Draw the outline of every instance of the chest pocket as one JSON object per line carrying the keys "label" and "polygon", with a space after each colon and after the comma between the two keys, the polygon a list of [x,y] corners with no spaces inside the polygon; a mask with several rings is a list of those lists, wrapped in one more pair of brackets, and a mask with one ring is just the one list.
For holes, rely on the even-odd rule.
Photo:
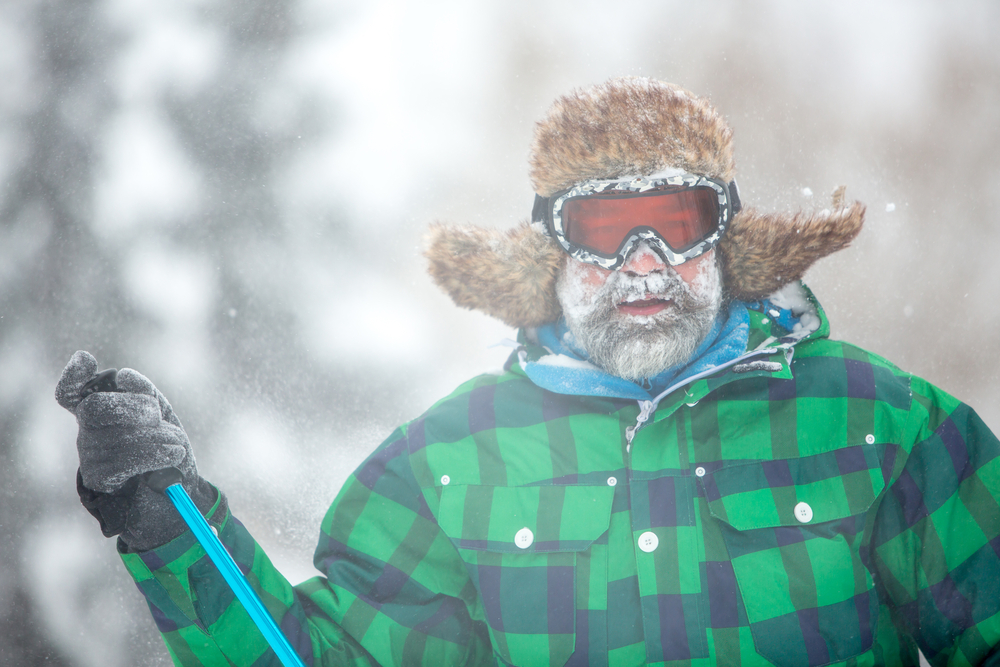
{"label": "chest pocket", "polygon": [[597,583],[593,577],[607,579],[606,549],[592,549],[593,544],[608,531],[614,490],[610,487],[564,486],[505,487],[456,485],[442,488],[438,523],[459,551],[476,586],[483,606],[494,650],[507,663],[518,665],[563,665],[575,649],[576,611],[587,608],[586,587]]}
{"label": "chest pocket", "polygon": [[723,468],[704,478],[710,513],[718,520],[741,593],[757,651],[775,665],[790,667],[814,667],[848,659],[869,650],[873,642],[879,604],[873,581],[859,554],[867,513],[885,486],[880,467],[879,449],[874,445],[860,445],[795,459],[757,462]]}

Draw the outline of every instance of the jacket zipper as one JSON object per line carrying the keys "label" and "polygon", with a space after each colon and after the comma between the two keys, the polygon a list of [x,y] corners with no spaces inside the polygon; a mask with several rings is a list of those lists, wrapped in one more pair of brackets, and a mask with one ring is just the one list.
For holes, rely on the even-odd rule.
{"label": "jacket zipper", "polygon": [[639,400],[640,412],[636,419],[636,424],[626,428],[625,434],[626,436],[626,452],[630,454],[631,445],[635,434],[649,418],[656,406],[654,401]]}
{"label": "jacket zipper", "polygon": [[626,428],[626,453],[630,454],[632,442],[636,432],[640,430],[655,409],[661,399],[678,388],[686,384],[690,384],[697,380],[739,363],[749,358],[777,352],[779,348],[760,348],[744,354],[739,357],[691,376],[666,389],[651,401],[647,400],[639,400],[640,412],[634,425]]}

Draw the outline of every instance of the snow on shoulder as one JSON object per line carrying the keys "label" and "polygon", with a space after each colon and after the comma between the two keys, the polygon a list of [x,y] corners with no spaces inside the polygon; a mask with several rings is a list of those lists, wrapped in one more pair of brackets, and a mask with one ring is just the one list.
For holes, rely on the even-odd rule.
{"label": "snow on shoulder", "polygon": [[793,328],[793,333],[805,335],[818,329],[820,325],[820,319],[813,304],[809,301],[805,290],[799,281],[795,281],[786,285],[769,296],[768,300],[774,305],[782,309],[789,310],[798,320]]}

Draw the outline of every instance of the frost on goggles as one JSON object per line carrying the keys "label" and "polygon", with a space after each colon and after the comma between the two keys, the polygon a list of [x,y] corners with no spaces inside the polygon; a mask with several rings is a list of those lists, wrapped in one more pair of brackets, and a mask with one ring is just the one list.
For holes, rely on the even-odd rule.
{"label": "frost on goggles", "polygon": [[705,253],[716,245],[739,206],[735,182],[730,185],[696,175],[683,174],[661,177],[587,181],[535,204],[544,208],[536,211],[545,221],[549,232],[570,255],[579,260],[609,269],[619,268],[637,244],[644,240],[671,265],[677,265]]}

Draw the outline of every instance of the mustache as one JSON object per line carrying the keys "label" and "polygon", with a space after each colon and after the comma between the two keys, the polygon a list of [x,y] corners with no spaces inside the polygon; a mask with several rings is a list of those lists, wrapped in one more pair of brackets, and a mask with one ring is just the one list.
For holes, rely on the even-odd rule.
{"label": "mustache", "polygon": [[643,276],[636,276],[618,272],[605,284],[601,300],[613,307],[623,302],[642,300],[650,297],[663,300],[671,300],[681,307],[688,306],[696,306],[698,301],[690,287],[675,272],[659,272]]}

